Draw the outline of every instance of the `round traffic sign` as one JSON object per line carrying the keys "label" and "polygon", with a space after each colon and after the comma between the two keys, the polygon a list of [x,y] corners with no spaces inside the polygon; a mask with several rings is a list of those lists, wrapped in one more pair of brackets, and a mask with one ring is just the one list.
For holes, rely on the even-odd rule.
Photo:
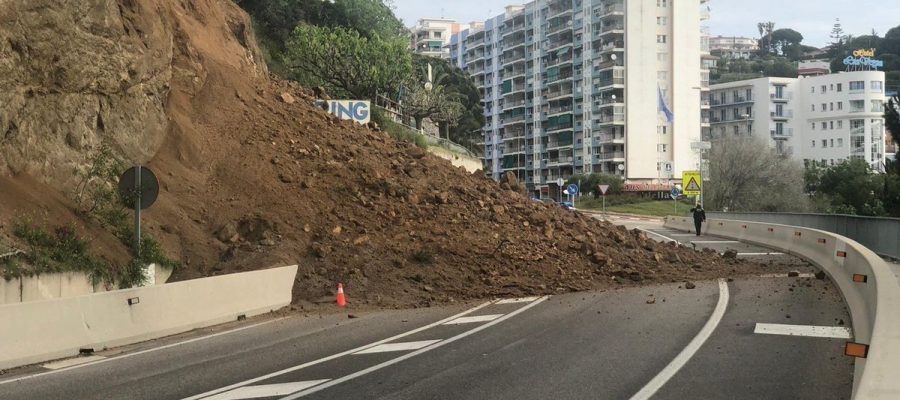
{"label": "round traffic sign", "polygon": [[574,195],[578,193],[579,191],[578,185],[574,184],[570,184],[567,189],[568,189],[568,193]]}
{"label": "round traffic sign", "polygon": [[[118,187],[119,194],[125,205],[129,208],[134,209],[136,197],[140,196],[140,209],[146,209],[153,205],[157,199],[159,192],[159,183],[157,178],[153,172],[148,167],[131,167],[120,177]],[[137,185],[137,178],[135,172],[136,168],[140,168],[140,185]]]}

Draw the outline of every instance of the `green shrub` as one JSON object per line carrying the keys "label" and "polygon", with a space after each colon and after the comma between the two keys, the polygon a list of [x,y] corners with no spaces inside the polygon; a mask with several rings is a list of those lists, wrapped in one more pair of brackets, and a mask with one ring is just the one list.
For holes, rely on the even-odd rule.
{"label": "green shrub", "polygon": [[434,256],[432,252],[428,250],[424,249],[420,249],[413,254],[413,259],[418,262],[422,264],[432,264]]}

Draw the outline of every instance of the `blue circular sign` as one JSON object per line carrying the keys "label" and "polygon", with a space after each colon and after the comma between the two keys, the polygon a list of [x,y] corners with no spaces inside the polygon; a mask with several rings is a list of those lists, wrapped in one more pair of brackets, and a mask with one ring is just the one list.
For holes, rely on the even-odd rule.
{"label": "blue circular sign", "polygon": [[676,186],[674,187],[673,187],[671,192],[671,196],[673,199],[677,199],[681,194],[681,192],[677,186]]}
{"label": "blue circular sign", "polygon": [[577,185],[575,184],[571,184],[567,187],[569,194],[574,195],[578,193],[579,191],[579,189]]}

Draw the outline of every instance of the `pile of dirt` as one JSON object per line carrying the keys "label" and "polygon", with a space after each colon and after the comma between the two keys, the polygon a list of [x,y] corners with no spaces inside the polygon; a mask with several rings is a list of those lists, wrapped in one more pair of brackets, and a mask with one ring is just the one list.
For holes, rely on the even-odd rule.
{"label": "pile of dirt", "polygon": [[[126,24],[115,32],[125,44],[144,39],[147,49],[164,48],[161,67],[165,97],[162,103],[167,123],[163,132],[153,132],[155,147],[149,165],[161,180],[160,200],[144,214],[148,232],[160,240],[170,257],[182,260],[185,266],[174,278],[185,279],[298,263],[300,267],[294,289],[296,303],[331,301],[336,283],[343,282],[353,302],[382,306],[414,306],[476,298],[555,293],[608,287],[612,285],[697,280],[769,270],[766,266],[654,242],[638,231],[631,232],[564,209],[531,201],[511,175],[498,184],[480,173],[472,174],[407,143],[392,140],[387,134],[332,117],[313,105],[313,92],[267,76],[258,61],[248,18],[232,2],[208,0],[159,0],[151,7],[128,0],[117,0],[117,6],[90,10]],[[34,200],[23,208],[0,210],[0,216],[8,217],[40,207],[75,218],[58,193],[65,184],[61,171],[97,146],[81,141],[76,149],[65,142],[70,126],[63,124],[45,153],[66,159],[59,166],[26,157],[26,152],[7,147],[30,140],[25,131],[17,127],[12,140],[0,138],[0,152],[23,157],[0,183],[4,196]],[[130,162],[140,162],[139,137],[119,141],[121,136],[146,134],[142,129],[119,125],[130,132],[107,133],[109,122],[102,123],[103,131],[89,127],[92,142],[110,142]],[[103,121],[120,121],[147,104],[124,101],[109,109],[101,100]],[[34,87],[23,104],[37,105],[55,94],[45,92],[51,81],[27,82]],[[122,62],[112,51],[86,55],[92,64],[107,66]],[[68,12],[69,3],[42,1],[44,9],[33,16]],[[90,70],[72,70],[55,78],[81,80]],[[119,96],[135,89],[124,86],[96,96]],[[139,72],[151,59],[136,57],[134,69]],[[9,126],[23,127],[14,116],[0,121]],[[35,192],[56,193],[46,202]],[[146,96],[159,95],[156,80]],[[29,52],[19,50],[15,54],[28,59]],[[53,152],[53,145],[66,149],[66,153]],[[45,35],[43,41],[67,40]]]}

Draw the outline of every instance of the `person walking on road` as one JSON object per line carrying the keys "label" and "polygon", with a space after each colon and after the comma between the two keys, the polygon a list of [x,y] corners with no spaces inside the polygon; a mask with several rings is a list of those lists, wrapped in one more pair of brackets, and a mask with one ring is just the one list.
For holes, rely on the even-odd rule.
{"label": "person walking on road", "polygon": [[695,207],[690,210],[692,212],[697,236],[701,236],[701,227],[702,223],[706,221],[706,216],[701,204],[697,204]]}

